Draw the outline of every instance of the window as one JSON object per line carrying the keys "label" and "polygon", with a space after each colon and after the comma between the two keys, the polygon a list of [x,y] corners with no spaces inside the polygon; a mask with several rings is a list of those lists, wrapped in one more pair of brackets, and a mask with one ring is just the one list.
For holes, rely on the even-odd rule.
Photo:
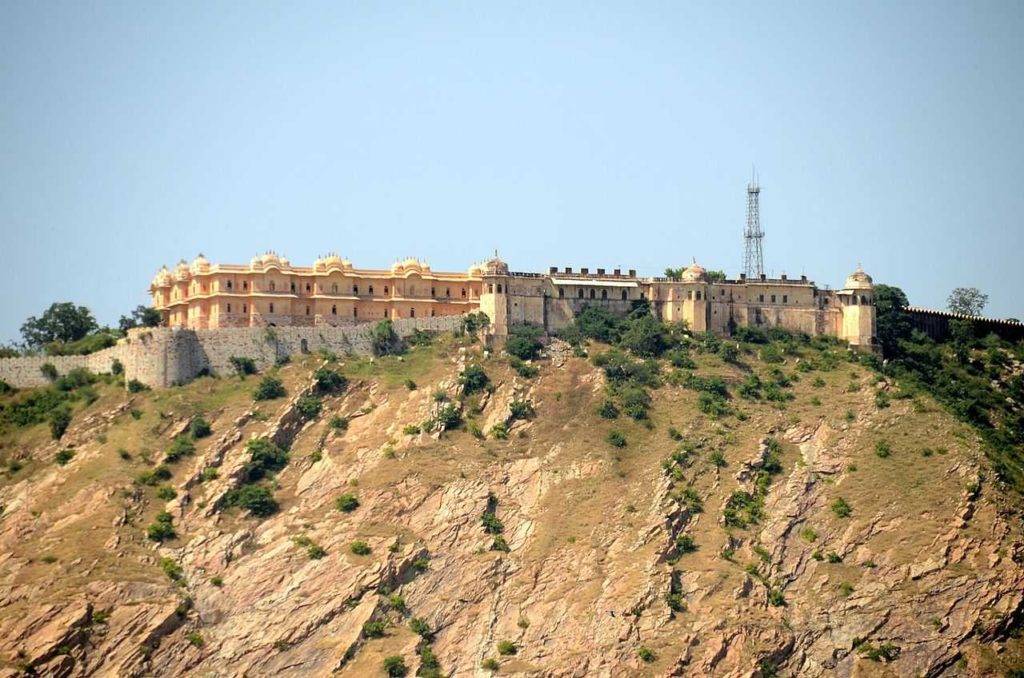
{"label": "window", "polygon": [[409,317],[412,318],[416,317],[415,316],[415,310],[414,308],[410,308],[410,313]]}
{"label": "window", "polygon": [[431,287],[431,297],[435,297],[435,288],[433,287]]}
{"label": "window", "polygon": [[227,313],[231,313],[231,305],[229,302],[226,306],[226,309]]}
{"label": "window", "polygon": [[294,293],[296,290],[296,286],[294,282],[291,282],[290,285],[290,291]]}
{"label": "window", "polygon": [[368,293],[371,295],[375,294],[374,293],[374,288],[371,284],[368,288]]}
{"label": "window", "polygon": [[502,293],[502,286],[503,285],[499,284],[497,286],[497,293]]}
{"label": "window", "polygon": [[269,290],[272,291],[276,291],[276,285],[274,281],[270,281],[269,286]]}
{"label": "window", "polygon": [[493,290],[493,285],[492,283],[488,283],[487,290],[488,288],[488,293],[493,293],[494,289]]}
{"label": "window", "polygon": [[701,300],[701,291],[698,290],[696,293],[696,300]]}
{"label": "window", "polygon": [[305,313],[308,317],[310,314],[311,310],[309,306],[306,306]]}
{"label": "window", "polygon": [[432,317],[436,316],[436,312],[435,309],[432,308],[431,311],[431,317]]}
{"label": "window", "polygon": [[561,286],[558,290],[559,298],[564,298],[564,288],[561,288]]}
{"label": "window", "polygon": [[464,299],[467,296],[465,287],[464,289],[463,287],[461,291],[461,295]]}
{"label": "window", "polygon": [[862,295],[860,298],[860,303],[863,304],[868,304],[866,296]]}
{"label": "window", "polygon": [[776,303],[776,295],[772,294],[774,295],[771,295],[771,303]]}
{"label": "window", "polygon": [[606,300],[607,298],[607,290],[605,289],[603,289],[601,293],[602,297],[601,296],[602,300]]}
{"label": "window", "polygon": [[585,298],[584,297],[584,291],[585,290],[582,289],[578,290],[578,297],[581,299]]}
{"label": "window", "polygon": [[357,308],[353,307],[353,318],[357,318],[358,316],[358,312]]}
{"label": "window", "polygon": [[761,294],[759,296],[759,302],[764,302],[764,296],[765,295]]}
{"label": "window", "polygon": [[230,280],[226,281],[226,286],[228,290],[231,290],[232,288],[232,282],[233,281]]}
{"label": "window", "polygon": [[354,295],[358,295],[359,293],[359,289],[358,285],[353,285],[352,287],[352,291]]}
{"label": "window", "polygon": [[331,310],[331,314],[333,315],[337,315],[337,309],[336,305],[332,305]]}
{"label": "window", "polygon": [[384,286],[384,294],[386,297],[389,293],[389,289],[388,286]]}
{"label": "window", "polygon": [[248,289],[248,283],[247,281],[243,281],[243,289],[244,291]]}
{"label": "window", "polygon": [[589,297],[590,299],[594,299],[595,297],[595,290],[591,288],[589,291]]}
{"label": "window", "polygon": [[446,288],[445,296],[450,298],[451,296],[450,288]]}
{"label": "window", "polygon": [[622,290],[621,295],[622,300],[627,300],[628,298],[628,294],[626,290]]}
{"label": "window", "polygon": [[243,304],[243,314],[247,313],[247,305],[245,304]]}
{"label": "window", "polygon": [[687,293],[687,298],[688,300],[692,300],[693,298],[693,294],[692,290],[688,290]]}
{"label": "window", "polygon": [[305,289],[306,293],[310,293],[311,291],[311,286],[308,282],[305,286]]}
{"label": "window", "polygon": [[273,314],[274,312],[274,305],[275,304],[271,303],[269,305],[269,313]]}
{"label": "window", "polygon": [[782,302],[783,304],[788,303],[788,295],[783,295],[782,298]]}
{"label": "window", "polygon": [[333,285],[332,283],[332,292],[333,294],[337,294],[338,292],[338,286],[335,282]]}

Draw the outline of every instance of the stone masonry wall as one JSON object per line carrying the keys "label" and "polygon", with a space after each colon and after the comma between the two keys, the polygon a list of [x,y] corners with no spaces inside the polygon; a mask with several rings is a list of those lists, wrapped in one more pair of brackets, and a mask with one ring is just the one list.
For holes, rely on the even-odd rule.
{"label": "stone masonry wall", "polygon": [[[371,332],[376,323],[368,323],[346,327],[319,326],[311,327],[258,327],[188,330],[177,328],[134,329],[116,346],[85,356],[38,356],[0,359],[0,379],[17,388],[43,386],[49,383],[40,370],[43,364],[52,363],[60,375],[81,366],[97,373],[110,372],[114,358],[124,364],[126,380],[135,379],[149,386],[160,388],[188,382],[206,369],[218,374],[231,374],[230,358],[234,356],[253,358],[260,370],[270,366],[280,357],[326,350],[341,354],[352,353],[365,355],[371,352]],[[401,337],[409,336],[417,329],[425,331],[452,331],[461,327],[462,315],[400,319],[393,322],[394,331]]]}

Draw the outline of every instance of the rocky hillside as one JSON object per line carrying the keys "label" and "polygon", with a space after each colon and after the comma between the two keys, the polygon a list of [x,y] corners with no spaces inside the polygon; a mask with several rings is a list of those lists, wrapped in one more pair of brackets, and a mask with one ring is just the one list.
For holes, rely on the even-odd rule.
{"label": "rocky hillside", "polygon": [[[501,675],[550,676],[704,675],[1009,675],[1024,668],[1020,629],[1024,598],[1024,533],[1018,496],[995,481],[976,431],[947,414],[927,393],[910,393],[828,342],[720,343],[710,338],[675,337],[672,349],[649,361],[595,341],[582,350],[557,341],[526,363],[460,338],[440,336],[401,355],[370,359],[307,355],[266,375],[206,377],[174,390],[128,392],[113,380],[79,375],[48,390],[3,395],[0,500],[0,675]],[[73,415],[65,431],[52,427],[54,407]]]}

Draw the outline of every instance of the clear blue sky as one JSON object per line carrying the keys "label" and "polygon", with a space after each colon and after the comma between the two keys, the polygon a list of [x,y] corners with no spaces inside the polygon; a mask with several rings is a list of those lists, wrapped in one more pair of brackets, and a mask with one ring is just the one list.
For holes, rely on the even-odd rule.
{"label": "clear blue sky", "polygon": [[632,266],[649,275],[692,260],[736,274],[741,262],[745,188],[753,163],[761,174],[766,267],[837,286],[860,261],[876,280],[901,285],[917,305],[942,306],[953,285],[977,286],[992,295],[987,314],[1023,316],[1021,260],[1024,242],[1024,5],[1018,2],[822,3],[357,3],[24,2],[0,4],[0,250],[7,280],[0,306],[0,341],[13,340],[23,319],[59,299],[86,304],[107,324],[147,298],[146,288],[158,267],[202,252],[215,261],[242,262],[270,247],[307,266],[320,253],[335,249],[360,267],[386,267],[397,257],[420,256],[438,270],[462,270],[496,248],[516,270],[546,270],[547,265]]}

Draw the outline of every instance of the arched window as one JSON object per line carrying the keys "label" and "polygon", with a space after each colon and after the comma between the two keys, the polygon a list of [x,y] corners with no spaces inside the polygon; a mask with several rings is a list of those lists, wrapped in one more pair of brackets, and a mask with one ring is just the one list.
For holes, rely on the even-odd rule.
{"label": "arched window", "polygon": [[497,286],[497,293],[502,293],[502,286],[503,285],[499,284]]}
{"label": "arched window", "polygon": [[243,281],[243,291],[249,290],[248,289],[248,283],[247,281]]}
{"label": "arched window", "polygon": [[308,282],[305,286],[305,289],[306,293],[310,293],[311,291],[311,286]]}
{"label": "arched window", "polygon": [[296,286],[294,282],[291,282],[290,285],[290,291],[294,293],[296,290]]}
{"label": "arched window", "polygon": [[701,291],[698,290],[696,293],[696,300],[701,300]]}
{"label": "arched window", "polygon": [[336,305],[332,305],[331,310],[331,314],[333,315],[337,315],[337,309]]}
{"label": "arched window", "polygon": [[626,290],[622,290],[621,295],[622,300],[627,300],[628,296],[628,294]]}
{"label": "arched window", "polygon": [[332,286],[332,292],[333,294],[337,294],[338,292],[338,287],[337,283],[333,283]]}
{"label": "arched window", "polygon": [[446,292],[445,296],[447,297],[451,297],[451,295],[450,288],[446,288]]}
{"label": "arched window", "polygon": [[863,304],[867,304],[867,300],[866,296],[862,295],[860,298],[860,303]]}
{"label": "arched window", "polygon": [[269,286],[269,290],[271,291],[275,291],[276,289],[276,285],[274,281],[270,281]]}
{"label": "arched window", "polygon": [[606,289],[602,289],[601,296],[602,300],[606,300],[608,298],[607,295],[607,291]]}
{"label": "arched window", "polygon": [[431,297],[435,297],[436,296],[434,287],[431,287]]}
{"label": "arched window", "polygon": [[585,298],[584,297],[584,291],[585,290],[582,289],[578,290],[578,297],[581,299]]}
{"label": "arched window", "polygon": [[368,293],[371,295],[375,294],[374,293],[374,288],[371,284],[368,289]]}
{"label": "arched window", "polygon": [[233,281],[230,280],[226,281],[226,286],[228,290],[231,290],[232,288],[232,282]]}
{"label": "arched window", "polygon": [[384,286],[384,294],[386,297],[389,293],[389,289],[388,286]]}
{"label": "arched window", "polygon": [[416,317],[415,316],[415,310],[414,308],[410,308],[410,313],[409,317],[412,318]]}
{"label": "arched window", "polygon": [[352,291],[354,295],[358,295],[359,293],[359,289],[358,285],[354,284],[352,287]]}
{"label": "arched window", "polygon": [[595,291],[594,289],[590,289],[589,292],[589,298],[591,299],[595,299]]}

